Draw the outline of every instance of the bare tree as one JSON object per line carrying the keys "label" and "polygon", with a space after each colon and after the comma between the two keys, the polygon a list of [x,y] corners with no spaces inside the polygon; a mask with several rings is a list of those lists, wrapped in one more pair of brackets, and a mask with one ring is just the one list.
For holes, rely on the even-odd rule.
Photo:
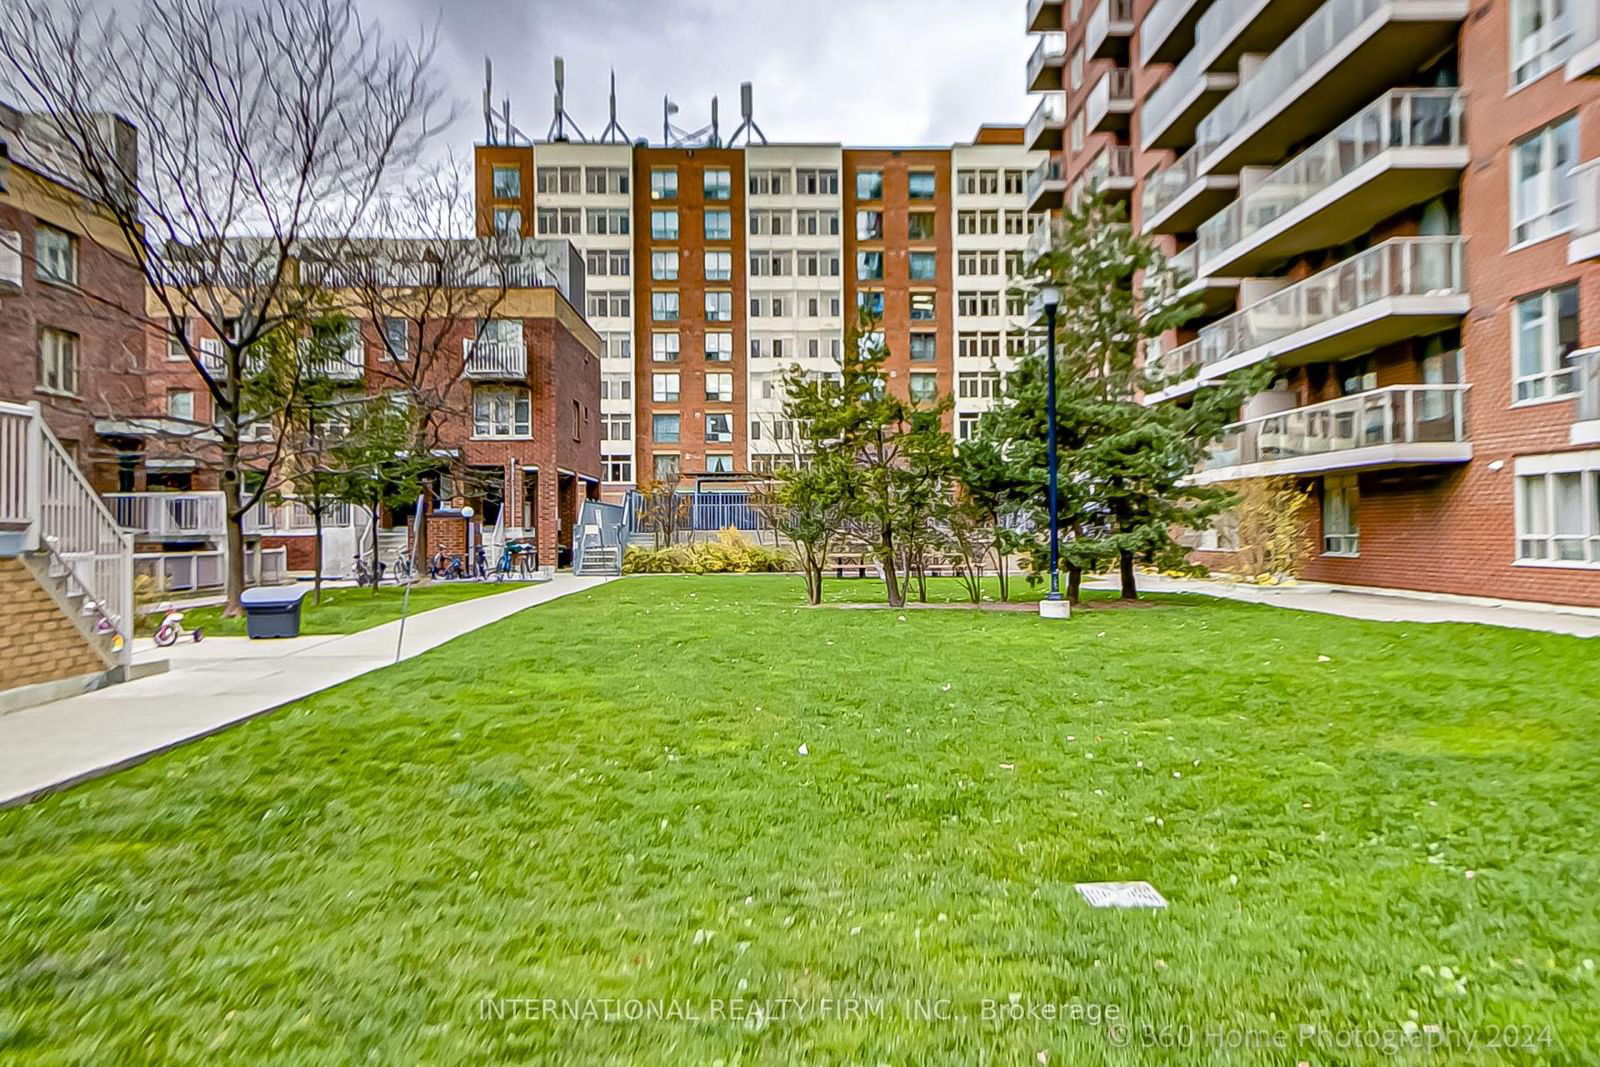
{"label": "bare tree", "polygon": [[[414,160],[428,136],[439,93],[429,72],[435,37],[394,44],[360,16],[353,0],[267,0],[243,6],[220,0],[145,0],[136,19],[127,21],[87,0],[8,0],[0,11],[0,64],[23,108],[39,113],[91,198],[106,205],[162,312],[174,323],[199,318],[216,348],[182,328],[173,334],[204,382],[214,406],[220,479],[228,502],[227,612],[236,613],[244,582],[244,520],[283,454],[282,445],[252,445],[250,424],[271,417],[252,405],[250,353],[253,345],[277,329],[309,319],[308,296],[293,262],[303,242],[315,236],[324,255],[359,230],[385,183]],[[247,489],[247,471],[263,475]]]}
{"label": "bare tree", "polygon": [[[526,349],[521,340],[487,335],[488,326],[505,305],[508,290],[554,284],[554,277],[531,244],[519,236],[474,238],[472,178],[451,162],[428,170],[376,203],[372,215],[376,232],[392,236],[337,247],[327,263],[301,268],[310,277],[338,291],[353,310],[370,321],[380,340],[380,357],[372,371],[376,387],[401,399],[410,417],[410,454],[418,458],[443,454],[442,429],[473,418],[471,384],[462,380],[481,368],[501,373],[517,369],[504,361],[526,360]],[[415,517],[415,557],[429,559],[426,515]]]}

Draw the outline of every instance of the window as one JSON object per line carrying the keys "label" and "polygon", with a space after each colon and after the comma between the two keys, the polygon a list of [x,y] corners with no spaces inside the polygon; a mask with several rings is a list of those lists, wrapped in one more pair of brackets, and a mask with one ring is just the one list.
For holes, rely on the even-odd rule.
{"label": "window", "polygon": [[909,259],[910,278],[914,281],[933,281],[936,277],[937,256],[932,252],[911,252]]}
{"label": "window", "polygon": [[704,253],[704,277],[706,281],[730,281],[732,276],[732,253],[727,251],[709,251]]}
{"label": "window", "polygon": [[1325,554],[1353,556],[1359,553],[1359,535],[1358,514],[1359,496],[1358,483],[1354,476],[1324,478],[1322,507],[1323,549]]}
{"label": "window", "polygon": [[496,207],[493,212],[493,229],[496,235],[503,236],[513,236],[522,233],[522,212],[518,209],[502,208]]}
{"label": "window", "polygon": [[587,192],[592,195],[624,195],[629,192],[630,180],[629,170],[625,167],[591,167],[586,169],[586,182]]}
{"label": "window", "polygon": [[810,236],[836,236],[840,233],[839,212],[831,210],[801,210],[796,213],[796,234]]}
{"label": "window", "polygon": [[1574,456],[1530,457],[1531,461],[1543,465],[1552,462],[1566,468],[1531,474],[1521,474],[1517,479],[1517,557],[1520,562],[1541,562],[1572,565],[1600,565],[1600,467],[1596,467],[1592,458],[1586,460]]}
{"label": "window", "polygon": [[658,168],[651,171],[651,200],[677,200],[678,190],[677,172],[675,168]]}
{"label": "window", "polygon": [[186,421],[194,421],[194,394],[192,390],[182,389],[168,389],[167,394],[167,402],[166,407],[167,413],[170,417]]}
{"label": "window", "polygon": [[536,189],[538,193],[555,194],[577,194],[582,192],[581,171],[578,166],[564,166],[560,167],[539,167],[536,171]]}
{"label": "window", "polygon": [[168,360],[187,358],[187,352],[185,343],[189,336],[189,319],[182,317],[171,317],[169,323]]}
{"label": "window", "polygon": [[707,210],[704,214],[704,237],[708,240],[731,240],[732,235],[731,218],[731,211],[720,210]]}
{"label": "window", "polygon": [[1083,110],[1078,110],[1072,117],[1069,128],[1069,139],[1070,147],[1073,152],[1081,151],[1085,144],[1087,132],[1086,115]]}
{"label": "window", "polygon": [[591,235],[625,235],[629,233],[629,213],[627,209],[615,208],[596,209],[592,208],[587,211],[587,233]]}
{"label": "window", "polygon": [[76,394],[77,388],[78,335],[55,329],[45,328],[39,332],[39,347],[38,388],[44,391],[68,394]]}
{"label": "window", "polygon": [[732,443],[733,439],[732,424],[732,416],[725,413],[714,413],[705,415],[705,439],[707,443]]}
{"label": "window", "polygon": [[1523,297],[1516,302],[1513,344],[1515,360],[1515,402],[1524,402],[1552,398],[1576,392],[1577,376],[1571,357],[1577,346],[1579,305],[1578,286],[1574,284]]}
{"label": "window", "polygon": [[731,199],[731,172],[727,169],[708,169],[703,172],[703,188],[705,200],[723,201]]}
{"label": "window", "polygon": [[1085,68],[1085,54],[1081,45],[1070,57],[1069,86],[1074,91],[1082,87]]}
{"label": "window", "polygon": [[1572,50],[1574,43],[1574,3],[1581,4],[1588,0],[1514,0],[1511,6],[1512,38],[1512,86],[1520,86],[1539,77],[1565,60]]}
{"label": "window", "polygon": [[631,295],[628,289],[618,290],[592,290],[587,294],[589,318],[610,317],[627,317],[631,312]]}
{"label": "window", "polygon": [[657,321],[676,321],[679,317],[679,294],[675,292],[667,292],[660,291],[652,293],[652,320]]}
{"label": "window", "polygon": [[859,170],[856,176],[856,196],[858,200],[873,201],[882,200],[883,184],[881,170]]}
{"label": "window", "polygon": [[711,362],[730,362],[732,358],[733,342],[733,334],[726,332],[708,332],[704,336],[704,358]]}
{"label": "window", "polygon": [[671,209],[651,211],[651,237],[656,240],[676,240],[679,235],[679,228],[678,211]]}
{"label": "window", "polygon": [[965,317],[994,317],[1000,315],[1000,294],[992,292],[963,291],[958,294],[958,313]]}
{"label": "window", "polygon": [[530,394],[526,388],[500,386],[478,386],[473,391],[474,433],[476,437],[527,437],[531,435]]}
{"label": "window", "polygon": [[880,291],[869,291],[858,291],[858,307],[867,311],[870,315],[882,316],[884,308],[884,293]]}
{"label": "window", "polygon": [[957,394],[960,399],[992,399],[1000,395],[1000,375],[996,372],[963,372],[958,375],[957,386]]}
{"label": "window", "polygon": [[980,418],[980,413],[965,412],[957,415],[956,435],[958,441],[963,442],[970,441],[976,436]]}
{"label": "window", "polygon": [[933,291],[911,292],[909,301],[911,321],[933,321],[936,317],[936,295]]}
{"label": "window", "polygon": [[657,372],[652,375],[652,401],[656,403],[675,403],[679,400],[680,382],[680,375],[676,372],[665,373]]}
{"label": "window", "polygon": [[910,338],[910,359],[914,362],[932,362],[936,360],[937,336],[931,333],[911,333]]}
{"label": "window", "polygon": [[1571,230],[1575,222],[1575,182],[1570,172],[1578,163],[1578,129],[1576,116],[1570,116],[1515,143],[1514,150],[1514,172],[1512,180],[1512,243],[1520,244]]}
{"label": "window", "polygon": [[581,231],[581,210],[575,208],[542,208],[538,210],[536,218],[539,231],[542,235],[578,235]]}
{"label": "window", "polygon": [[935,236],[935,214],[931,212],[912,211],[907,215],[908,239],[913,240],[932,240]]}
{"label": "window", "polygon": [[410,320],[400,317],[385,317],[382,321],[382,335],[384,355],[392,361],[403,362],[408,358],[411,350]]}
{"label": "window", "polygon": [[718,372],[705,374],[705,400],[712,402],[733,402],[733,375],[729,373]]}
{"label": "window", "polygon": [[752,236],[780,236],[789,235],[791,228],[791,212],[784,210],[769,210],[751,210],[749,217],[749,228]]}
{"label": "window", "polygon": [[652,418],[652,439],[658,443],[678,443],[680,439],[680,416],[676,414],[654,414]]}
{"label": "window", "polygon": [[799,169],[796,173],[796,192],[801,196],[837,195],[839,191],[838,171],[830,169]]}
{"label": "window", "polygon": [[786,195],[788,188],[789,171],[785,170],[754,170],[749,173],[748,186],[751,195],[761,196],[765,195],[778,196]]}
{"label": "window", "polygon": [[631,360],[631,335],[627,333],[616,332],[605,335],[605,357],[610,359]]}
{"label": "window", "polygon": [[605,481],[612,483],[632,483],[632,461],[630,457],[624,456],[608,456],[604,458],[605,470]]}
{"label": "window", "polygon": [[883,280],[883,252],[857,252],[857,274],[858,280]]}
{"label": "window", "polygon": [[1025,171],[1018,169],[1009,169],[1004,172],[1004,192],[1008,195],[1023,195],[1025,188]]}
{"label": "window", "polygon": [[652,280],[661,281],[677,281],[679,276],[679,254],[675,251],[657,251],[651,253]]}
{"label": "window", "polygon": [[[913,171],[908,174],[908,197],[913,200],[931,200],[935,197],[936,185],[936,173],[929,171]],[[993,172],[985,172],[992,180],[994,176]]]}
{"label": "window", "polygon": [[705,317],[708,322],[732,322],[732,294],[728,292],[706,292],[705,297]]}
{"label": "window", "polygon": [[36,275],[39,279],[67,284],[76,284],[78,279],[77,251],[75,237],[65,232],[48,226],[38,225],[35,234]]}
{"label": "window", "polygon": [[632,379],[630,375],[624,374],[607,374],[601,378],[601,400],[631,400],[632,386]]}
{"label": "window", "polygon": [[675,454],[655,454],[653,458],[653,470],[655,479],[662,482],[671,483],[678,479],[680,472],[680,457]]}
{"label": "window", "polygon": [[706,473],[733,473],[733,456],[728,453],[707,453],[706,458]]}
{"label": "window", "polygon": [[652,359],[661,362],[674,362],[678,360],[680,355],[680,335],[675,332],[657,332],[652,335]]}
{"label": "window", "polygon": [[515,166],[494,165],[491,174],[492,196],[498,200],[512,200],[521,198],[521,169]]}
{"label": "window", "polygon": [[999,358],[1001,351],[1001,337],[997,334],[963,334],[959,341],[959,357],[967,359],[982,359],[993,360]]}
{"label": "window", "polygon": [[881,240],[883,236],[883,212],[874,210],[861,210],[856,212],[856,235],[858,240]]}
{"label": "window", "polygon": [[909,397],[913,403],[931,403],[938,397],[937,382],[937,375],[932,373],[912,373],[909,377]]}

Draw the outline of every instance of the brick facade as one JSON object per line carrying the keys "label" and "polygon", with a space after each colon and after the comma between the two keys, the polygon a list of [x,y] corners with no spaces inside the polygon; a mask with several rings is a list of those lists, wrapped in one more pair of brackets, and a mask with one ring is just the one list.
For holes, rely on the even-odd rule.
{"label": "brick facade", "polygon": [[0,604],[5,605],[6,625],[0,628],[0,692],[16,687],[66,679],[104,671],[106,666],[94,649],[22,562],[14,558],[0,558]]}

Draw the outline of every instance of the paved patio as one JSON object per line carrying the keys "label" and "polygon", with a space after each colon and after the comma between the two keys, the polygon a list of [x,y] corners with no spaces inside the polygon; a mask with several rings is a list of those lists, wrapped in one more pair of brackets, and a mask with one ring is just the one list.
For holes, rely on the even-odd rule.
{"label": "paved patio", "polygon": [[[135,661],[169,659],[170,671],[106,689],[0,716],[0,806],[9,806],[129,765],[397,661],[398,620],[356,634],[256,641],[243,638],[209,638],[197,644],[185,641],[161,651],[148,638],[135,642]],[[437,608],[407,619],[399,658],[409,658],[531,607],[565,596],[585,592],[614,579],[559,576],[550,582]]]}

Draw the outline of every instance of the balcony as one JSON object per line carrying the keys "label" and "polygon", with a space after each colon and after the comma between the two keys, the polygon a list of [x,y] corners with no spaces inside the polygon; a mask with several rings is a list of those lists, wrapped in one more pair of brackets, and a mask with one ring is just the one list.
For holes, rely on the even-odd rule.
{"label": "balcony", "polygon": [[1213,0],[1159,0],[1147,13],[1141,26],[1141,60],[1146,65],[1177,62],[1190,52],[1195,40],[1196,23],[1209,7]]}
{"label": "balcony", "polygon": [[1408,207],[1424,202],[1456,186],[1470,156],[1464,135],[1462,93],[1454,89],[1405,89],[1390,92],[1344,123],[1333,133],[1263,179],[1198,229],[1202,272],[1255,276],[1294,255],[1347,242]]}
{"label": "balcony", "polygon": [[1066,107],[1064,93],[1051,93],[1044,96],[1028,121],[1025,132],[1025,143],[1029,151],[1056,151],[1063,147],[1066,118]]}
{"label": "balcony", "polygon": [[1026,15],[1026,33],[1035,33],[1065,30],[1064,11],[1064,0],[1029,0]]}
{"label": "balcony", "polygon": [[1196,377],[1152,395],[1151,402],[1193,392],[1194,386],[1270,359],[1282,368],[1345,358],[1406,339],[1437,333],[1458,325],[1471,306],[1463,275],[1461,237],[1396,237],[1288,287],[1202,329],[1197,340],[1163,357],[1163,372],[1170,375],[1198,368]]}
{"label": "balcony", "polygon": [[136,539],[186,541],[222,538],[226,530],[226,506],[223,492],[143,492],[104,494],[103,499],[120,527],[133,532]]}
{"label": "balcony", "polygon": [[351,338],[344,351],[326,355],[312,355],[309,341],[301,341],[301,354],[305,372],[308,376],[336,381],[362,381],[365,376],[365,347],[358,334]]}
{"label": "balcony", "polygon": [[1092,192],[1107,199],[1126,203],[1131,197],[1136,181],[1134,174],[1134,155],[1131,147],[1112,144],[1107,144],[1087,167],[1074,187],[1073,197]]}
{"label": "balcony", "polygon": [[1129,43],[1134,30],[1133,0],[1098,0],[1090,14],[1085,28],[1085,47],[1088,60],[1111,59],[1125,61],[1129,54]]}
{"label": "balcony", "polygon": [[1027,91],[1031,93],[1063,90],[1063,69],[1066,59],[1066,36],[1061,33],[1049,33],[1040,38],[1028,60],[1026,81]]}
{"label": "balcony", "polygon": [[1600,159],[1595,159],[1581,165],[1573,171],[1577,192],[1577,208],[1575,225],[1569,238],[1568,257],[1570,265],[1600,257]]}
{"label": "balcony", "polygon": [[1237,277],[1225,277],[1203,273],[1199,258],[1199,244],[1192,244],[1170,259],[1170,263],[1177,286],[1176,297],[1182,301],[1199,303],[1202,314],[1213,315],[1236,304],[1242,281]]}
{"label": "balcony", "polygon": [[1147,234],[1175,234],[1192,233],[1231,200],[1239,187],[1239,177],[1231,175],[1202,175],[1197,172],[1201,154],[1196,150],[1191,150],[1167,167],[1153,172],[1144,183],[1141,216],[1141,230]]}
{"label": "balcony", "polygon": [[1051,218],[1041,218],[1035,226],[1025,247],[1026,262],[1031,264],[1050,251],[1056,235],[1060,230],[1061,224],[1059,219]]}
{"label": "balcony", "polygon": [[1465,407],[1468,385],[1397,385],[1247,420],[1227,428],[1192,481],[1203,484],[1254,478],[1382,469],[1407,466],[1468,463],[1473,449],[1466,435]]}
{"label": "balcony", "polygon": [[1314,12],[1322,0],[1217,0],[1196,22],[1192,50],[1198,70],[1216,72],[1237,70],[1245,54],[1265,55],[1273,51]]}
{"label": "balcony", "polygon": [[1179,148],[1193,143],[1200,121],[1239,84],[1237,74],[1192,69],[1193,65],[1187,60],[1171,72],[1161,84],[1148,95],[1141,111],[1141,143],[1146,151],[1159,148]]}
{"label": "balcony", "polygon": [[1571,431],[1571,444],[1576,445],[1591,445],[1600,444],[1600,346],[1575,353],[1572,358],[1579,376],[1579,397],[1576,419]]}
{"label": "balcony", "polygon": [[1385,87],[1396,84],[1452,43],[1470,0],[1328,0],[1198,125],[1197,144],[1202,154],[1201,172],[1233,172],[1246,165],[1275,163],[1295,145],[1330,130]]}
{"label": "balcony", "polygon": [[1089,133],[1123,132],[1128,129],[1134,107],[1134,90],[1132,72],[1125,68],[1112,68],[1104,72],[1090,91],[1085,104],[1086,119]]}
{"label": "balcony", "polygon": [[1579,2],[1571,12],[1576,20],[1574,27],[1574,52],[1567,61],[1565,76],[1569,81],[1585,77],[1600,77],[1600,8]]}
{"label": "balcony", "polygon": [[1065,201],[1067,186],[1064,166],[1060,157],[1052,156],[1044,161],[1029,174],[1026,186],[1026,193],[1029,213],[1038,213],[1061,207]]}
{"label": "balcony", "polygon": [[527,375],[527,350],[524,342],[487,339],[465,339],[463,343],[464,353],[464,377],[475,379],[525,379]]}

